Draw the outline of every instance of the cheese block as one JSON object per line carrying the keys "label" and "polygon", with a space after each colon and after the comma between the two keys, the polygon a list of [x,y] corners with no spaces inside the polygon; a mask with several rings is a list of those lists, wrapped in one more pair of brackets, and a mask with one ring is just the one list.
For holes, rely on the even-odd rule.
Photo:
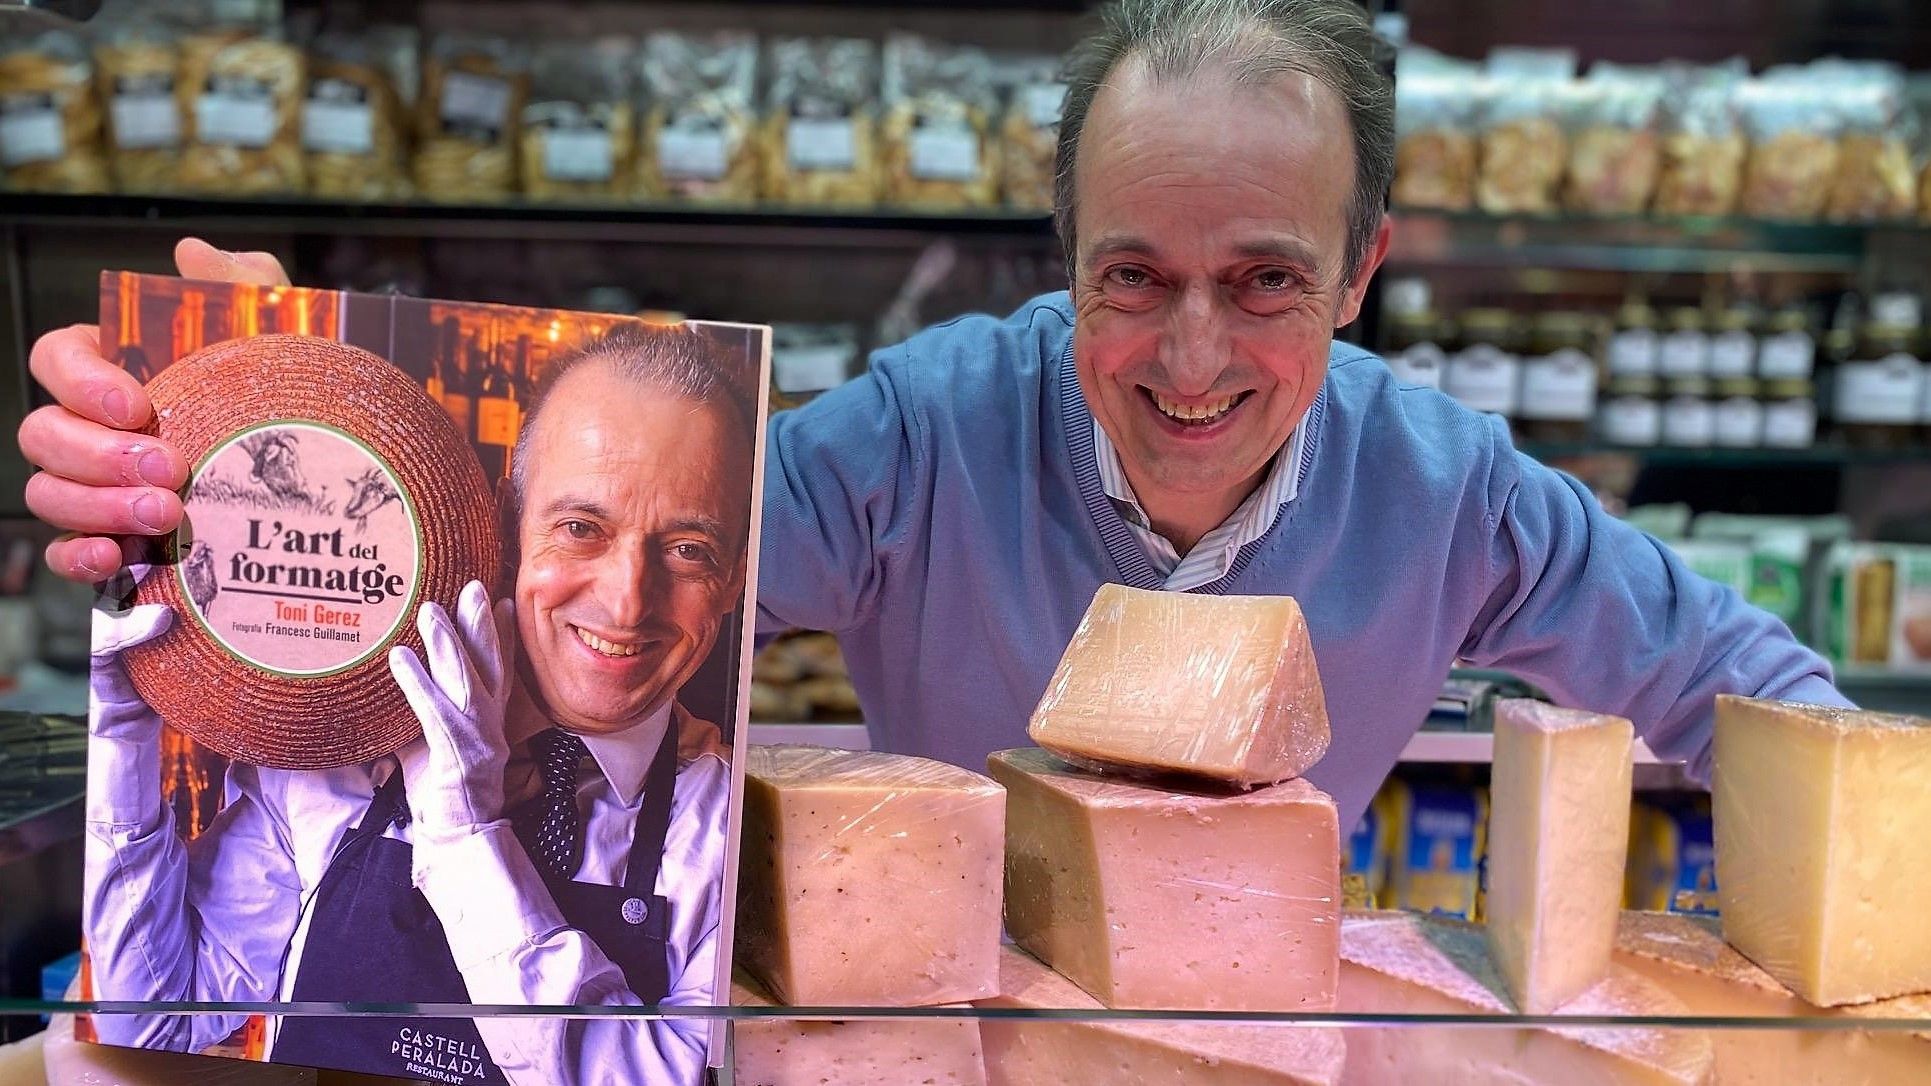
{"label": "cheese block", "polygon": [[1222,596],[1143,590],[1108,584],[1101,587],[1090,604],[1032,717],[1029,733],[1034,742],[1068,760],[1093,768],[1142,773],[1187,773],[1248,787],[1296,778],[1321,758],[1330,742],[1327,712],[1305,621],[1296,600],[1282,596]]}
{"label": "cheese block", "polygon": [[1508,699],[1495,706],[1486,915],[1491,952],[1517,1008],[1524,1014],[1547,1014],[1600,981],[1608,969],[1623,892],[1632,796],[1633,728],[1629,720],[1522,699]]}
{"label": "cheese block", "polygon": [[[1518,1086],[1522,1083],[1560,1083],[1564,1086],[1636,1085],[1687,1086],[1712,1082],[1713,1051],[1704,1032],[1640,1027],[1504,1027],[1444,1025],[1346,1029],[1348,1060],[1345,1083],[1372,1086],[1389,1083],[1454,1083],[1458,1086]],[[1359,1014],[1508,1015],[1512,1013],[1480,927],[1463,921],[1392,912],[1347,914],[1342,923],[1340,1011]],[[1666,992],[1628,970],[1613,967],[1603,980],[1558,1010],[1563,1014],[1611,1017],[1684,1015],[1686,1008]]]}
{"label": "cheese block", "polygon": [[[989,1086],[1314,1086],[1340,1083],[1346,1052],[1340,1029],[1294,1024],[1085,1021],[1049,1021],[988,1018],[980,1022]],[[1001,953],[1000,996],[978,1002],[981,1007],[1100,1012],[1103,1008],[1075,985],[1021,950],[1007,946]]]}
{"label": "cheese block", "polygon": [[925,759],[883,753],[796,746],[746,747],[735,960],[780,1000],[795,1006],[929,1005],[980,998],[996,991],[1005,800],[1002,787],[978,773]]}
{"label": "cheese block", "polygon": [[[978,1020],[968,1017],[948,1018],[884,1018],[835,1021],[805,1021],[782,1018],[739,1019],[732,1024],[733,1082],[741,1086],[986,1086]],[[745,976],[735,976],[731,990],[733,1006],[774,1006],[772,999]]]}
{"label": "cheese block", "polygon": [[1931,990],[1931,925],[1924,922],[1923,903],[1931,894],[1931,865],[1924,861],[1925,840],[1931,839],[1931,719],[1726,696],[1717,698],[1712,805],[1720,912],[1725,939],[1810,1003],[1833,1006]]}
{"label": "cheese block", "polygon": [[1621,916],[1616,940],[1615,961],[1674,995],[1697,1017],[1770,1018],[1763,1029],[1712,1029],[1717,1079],[1726,1086],[1918,1086],[1931,1083],[1931,1042],[1908,1033],[1790,1027],[1774,1020],[1795,1018],[1855,1020],[1858,1015],[1931,1021],[1931,1005],[1921,997],[1906,997],[1838,1010],[1814,1009],[1722,940],[1716,918],[1649,912],[1627,912]]}
{"label": "cheese block", "polygon": [[1028,748],[994,753],[988,771],[1007,789],[1006,926],[1011,938],[1107,1005],[1114,1008],[1292,1011],[1329,1011],[1334,995],[1340,892],[1338,819],[1333,799],[1301,779],[1238,794],[1146,786],[1069,767],[1043,751]]}

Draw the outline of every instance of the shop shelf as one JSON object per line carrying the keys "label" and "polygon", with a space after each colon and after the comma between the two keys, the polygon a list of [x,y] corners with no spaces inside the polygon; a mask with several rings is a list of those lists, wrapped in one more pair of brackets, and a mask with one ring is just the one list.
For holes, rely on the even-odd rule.
{"label": "shop shelf", "polygon": [[1651,465],[1754,468],[1767,467],[1822,467],[1931,462],[1931,446],[1920,445],[1889,449],[1861,449],[1824,442],[1802,449],[1638,446],[1624,446],[1601,442],[1554,443],[1542,442],[1520,442],[1516,447],[1539,460],[1547,461],[1616,453],[1636,457]]}
{"label": "shop shelf", "polygon": [[1921,232],[1910,224],[1847,225],[1769,222],[1730,218],[1688,218],[1666,219],[1569,215],[1542,217],[1398,210],[1388,266],[1405,270],[1460,266],[1537,267],[1661,273],[1696,272],[1853,272],[1863,265],[1871,237],[1876,233]]}

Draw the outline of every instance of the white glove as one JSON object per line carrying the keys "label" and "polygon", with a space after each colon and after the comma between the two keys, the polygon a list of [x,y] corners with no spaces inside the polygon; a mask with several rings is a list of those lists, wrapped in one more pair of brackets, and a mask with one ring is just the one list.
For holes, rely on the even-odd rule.
{"label": "white glove", "polygon": [[429,663],[426,669],[417,654],[406,646],[395,646],[388,657],[392,672],[424,729],[424,737],[398,751],[408,800],[417,831],[434,841],[452,841],[502,818],[504,769],[509,756],[503,721],[513,675],[514,629],[513,600],[506,598],[492,608],[482,583],[471,581],[459,596],[456,622],[436,603],[423,603],[417,621]]}
{"label": "white glove", "polygon": [[131,597],[131,589],[150,571],[147,565],[135,565],[124,571],[127,578],[109,582],[97,602],[91,625],[90,709],[89,718],[90,733],[98,737],[143,742],[158,738],[162,722],[135,689],[121,660],[123,651],[158,637],[170,627],[173,613],[166,604],[146,604],[129,607],[121,606],[122,593]]}

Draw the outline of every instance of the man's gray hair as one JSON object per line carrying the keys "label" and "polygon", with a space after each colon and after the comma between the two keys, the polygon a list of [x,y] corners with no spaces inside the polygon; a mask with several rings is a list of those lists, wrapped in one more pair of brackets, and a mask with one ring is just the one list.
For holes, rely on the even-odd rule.
{"label": "man's gray hair", "polygon": [[747,465],[754,453],[757,395],[744,387],[728,357],[710,337],[699,331],[678,327],[653,328],[634,323],[622,323],[550,360],[535,388],[513,450],[510,482],[515,515],[520,519],[528,471],[529,450],[543,406],[563,378],[578,367],[593,363],[606,363],[619,378],[703,405],[720,407],[746,443]]}
{"label": "man's gray hair", "polygon": [[1077,275],[1074,165],[1084,125],[1099,89],[1125,59],[1140,58],[1154,80],[1184,79],[1216,65],[1241,82],[1264,85],[1289,74],[1307,75],[1333,90],[1345,104],[1353,136],[1355,182],[1349,202],[1344,284],[1353,282],[1374,244],[1394,171],[1394,103],[1392,81],[1380,65],[1383,45],[1358,0],[1116,0],[1105,8],[1100,29],[1076,46],[1068,58],[1065,75],[1068,86],[1056,151],[1055,219],[1070,270]]}

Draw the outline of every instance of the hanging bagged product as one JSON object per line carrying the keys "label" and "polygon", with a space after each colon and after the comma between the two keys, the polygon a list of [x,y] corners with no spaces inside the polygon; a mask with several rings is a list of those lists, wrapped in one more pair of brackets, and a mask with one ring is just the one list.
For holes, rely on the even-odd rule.
{"label": "hanging bagged product", "polygon": [[1904,75],[1901,70],[1887,64],[1837,62],[1828,66],[1838,74],[1837,91],[1832,97],[1842,127],[1837,164],[1826,213],[1832,222],[1880,222],[1909,218],[1916,209],[1916,175],[1911,146],[1914,120],[1906,112]]}
{"label": "hanging bagged product", "polygon": [[1464,212],[1473,206],[1478,147],[1472,123],[1482,87],[1478,66],[1418,50],[1401,56],[1396,84],[1396,164],[1391,200],[1397,207]]}
{"label": "hanging bagged product", "polygon": [[1816,220],[1824,213],[1838,165],[1841,122],[1833,103],[1838,87],[1829,73],[1796,68],[1774,69],[1738,89],[1739,111],[1751,143],[1745,169],[1740,209],[1744,214],[1759,218],[1785,220]]}
{"label": "hanging bagged product", "polygon": [[750,203],[759,196],[759,157],[756,131],[757,40],[746,32],[722,31],[706,34],[655,32],[644,39],[640,62],[644,114],[639,138],[635,192],[644,199],[678,198],[699,201]]}
{"label": "hanging bagged product", "polygon": [[1748,70],[1740,60],[1704,68],[1680,67],[1668,69],[1668,91],[1661,120],[1662,160],[1653,209],[1656,214],[1672,216],[1715,216],[1733,214],[1737,207],[1748,146],[1737,115],[1735,96]]}
{"label": "hanging bagged product", "polygon": [[784,39],[769,42],[766,50],[770,79],[767,113],[763,128],[765,197],[794,204],[862,207],[876,204],[881,188],[877,133],[878,50],[874,42],[860,39]]}
{"label": "hanging bagged product", "polygon": [[990,58],[980,48],[942,44],[906,33],[890,37],[884,53],[883,95],[886,107],[882,142],[887,203],[945,210],[994,206],[998,200],[997,144],[991,137],[991,121],[996,102]]}
{"label": "hanging bagged product", "polygon": [[1001,124],[999,153],[1002,197],[1006,205],[1025,210],[1047,211],[1054,207],[1056,153],[1062,107],[1067,88],[1061,80],[1059,58],[1051,56],[1022,56],[1001,59],[995,66],[995,76],[1007,93]]}
{"label": "hanging bagged product", "polygon": [[92,90],[93,70],[89,51],[79,36],[67,30],[47,30],[0,40],[0,181],[11,190],[74,193],[100,192],[108,190],[108,172],[102,145],[102,118]]}
{"label": "hanging bagged product", "polygon": [[409,123],[418,81],[416,32],[407,27],[381,26],[352,32],[324,31],[311,42],[309,87],[303,109],[302,133],[312,194],[335,199],[373,201],[403,198],[409,194],[408,145]]}
{"label": "hanging bagged product", "polygon": [[1657,128],[1666,84],[1659,71],[1598,63],[1575,89],[1570,156],[1564,190],[1564,205],[1568,210],[1601,214],[1637,215],[1649,207],[1661,166],[1661,138]]}
{"label": "hanging bagged product", "polygon": [[139,194],[164,193],[176,187],[183,127],[175,83],[180,62],[180,30],[161,4],[149,4],[136,8],[125,5],[105,11],[97,22],[94,55],[96,92],[104,110],[106,154],[116,189]]}
{"label": "hanging bagged product", "polygon": [[423,86],[416,113],[417,140],[412,171],[417,190],[427,198],[452,202],[505,200],[516,187],[517,128],[530,85],[526,50],[513,41],[465,33],[446,33],[434,39],[425,62]]}
{"label": "hanging bagged product", "polygon": [[278,29],[237,26],[212,28],[189,35],[182,43],[181,77],[176,87],[183,123],[184,147],[176,177],[181,188],[191,191],[233,195],[303,192],[306,184],[300,134],[300,114],[306,83],[306,62],[302,51],[282,38]]}
{"label": "hanging bagged product", "polygon": [[539,46],[533,62],[530,98],[522,113],[519,163],[523,194],[532,201],[613,201],[633,189],[636,125],[632,76],[636,59],[629,42],[613,38],[593,41],[553,41]]}
{"label": "hanging bagged product", "polygon": [[1476,188],[1476,204],[1490,214],[1545,214],[1557,211],[1559,190],[1568,158],[1568,144],[1562,119],[1574,68],[1573,55],[1529,50],[1498,50],[1490,57],[1480,115],[1479,172]]}

